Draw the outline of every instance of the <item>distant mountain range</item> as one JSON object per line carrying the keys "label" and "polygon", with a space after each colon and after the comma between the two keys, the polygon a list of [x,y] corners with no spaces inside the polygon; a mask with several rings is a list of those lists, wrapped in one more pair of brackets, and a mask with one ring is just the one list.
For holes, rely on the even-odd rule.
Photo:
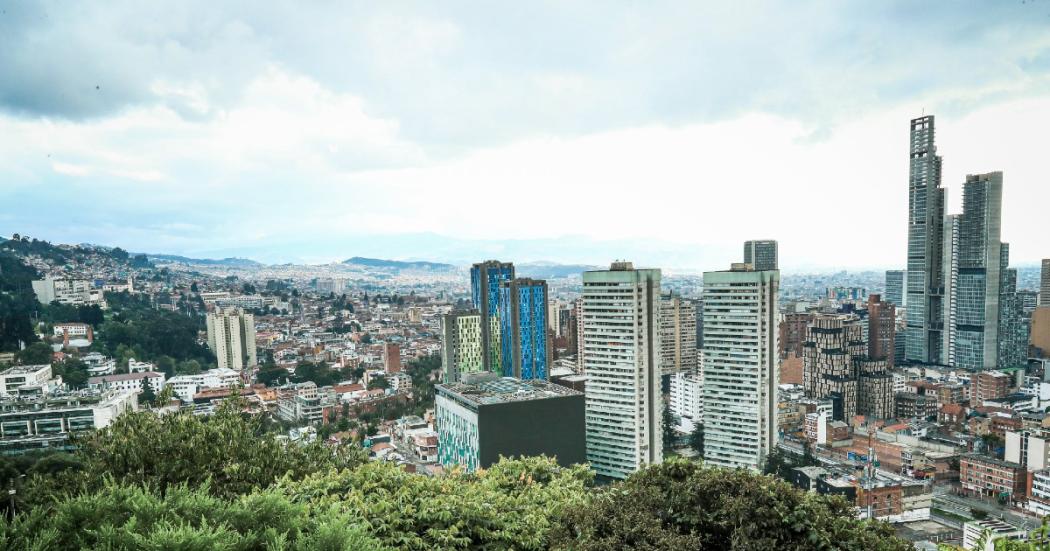
{"label": "distant mountain range", "polygon": [[537,262],[532,262],[528,263],[515,263],[515,273],[517,277],[523,277],[539,279],[551,279],[578,276],[584,271],[602,269],[598,266],[577,264],[564,264]]}
{"label": "distant mountain range", "polygon": [[263,264],[253,260],[241,258],[201,259],[191,258],[177,255],[159,254],[152,254],[146,253],[149,261],[176,262],[186,264],[214,266],[222,266],[238,268],[253,268],[262,267]]}
{"label": "distant mountain range", "polygon": [[422,261],[401,261],[359,257],[355,256],[342,262],[343,264],[361,266],[373,268],[384,268],[401,270],[406,269],[445,271],[457,269],[454,265],[442,263]]}

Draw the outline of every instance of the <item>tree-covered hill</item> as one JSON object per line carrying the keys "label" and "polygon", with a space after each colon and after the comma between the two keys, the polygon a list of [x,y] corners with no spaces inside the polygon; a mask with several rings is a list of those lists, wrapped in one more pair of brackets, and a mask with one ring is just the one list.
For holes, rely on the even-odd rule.
{"label": "tree-covered hill", "polygon": [[0,549],[595,549],[868,549],[905,550],[909,544],[894,537],[888,525],[858,521],[844,500],[803,493],[776,479],[746,472],[712,469],[680,459],[644,470],[622,483],[595,488],[587,467],[562,468],[548,458],[504,460],[488,470],[472,474],[453,472],[436,478],[408,473],[392,463],[367,462],[353,443],[334,450],[318,445],[287,444],[264,432],[258,422],[227,408],[209,419],[181,413],[158,418],[149,413],[127,414],[109,428],[80,439],[78,451],[55,467],[33,471],[18,492],[18,515],[0,525]]}

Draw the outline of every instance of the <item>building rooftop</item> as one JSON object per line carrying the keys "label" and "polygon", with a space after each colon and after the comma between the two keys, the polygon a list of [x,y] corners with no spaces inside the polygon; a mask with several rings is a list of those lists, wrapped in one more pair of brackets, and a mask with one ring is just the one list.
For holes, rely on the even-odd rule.
{"label": "building rooftop", "polygon": [[456,383],[437,385],[439,392],[444,392],[455,395],[462,400],[476,406],[570,396],[582,395],[582,393],[563,386],[543,381],[524,381],[509,377],[480,381],[473,383]]}
{"label": "building rooftop", "polygon": [[0,371],[0,376],[26,375],[35,373],[46,368],[50,368],[50,364],[39,364],[37,365],[24,365],[11,367],[1,372]]}
{"label": "building rooftop", "polygon": [[90,377],[88,381],[90,385],[101,382],[114,382],[130,380],[136,380],[144,378],[148,378],[162,376],[162,373],[149,371],[144,372],[126,373],[94,377]]}

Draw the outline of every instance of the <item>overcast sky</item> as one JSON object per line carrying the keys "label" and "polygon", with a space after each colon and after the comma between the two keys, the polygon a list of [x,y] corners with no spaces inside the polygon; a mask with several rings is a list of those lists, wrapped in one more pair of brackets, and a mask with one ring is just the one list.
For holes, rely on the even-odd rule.
{"label": "overcast sky", "polygon": [[487,258],[599,263],[618,257],[665,268],[722,269],[738,259],[745,238],[778,238],[783,268],[903,267],[906,244],[908,120],[935,113],[951,212],[961,209],[961,184],[966,174],[1004,170],[1003,240],[1010,242],[1015,266],[1049,257],[1050,1],[974,2],[367,2],[171,2],[0,2],[0,234],[21,233],[58,242],[118,245],[130,250],[212,257],[243,256],[269,262],[325,262],[355,255],[462,262]]}

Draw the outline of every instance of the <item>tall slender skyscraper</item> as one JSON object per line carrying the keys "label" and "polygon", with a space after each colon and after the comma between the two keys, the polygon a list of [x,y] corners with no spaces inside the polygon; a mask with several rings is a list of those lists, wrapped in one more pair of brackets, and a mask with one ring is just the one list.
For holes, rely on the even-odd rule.
{"label": "tall slender skyscraper", "polygon": [[755,271],[750,263],[733,264],[731,271],[704,272],[703,303],[703,405],[705,429],[704,459],[712,465],[733,468],[759,469],[768,454],[774,447],[777,439],[778,361],[778,320],[779,270]]}
{"label": "tall slender skyscraper", "polygon": [[954,290],[955,298],[956,318],[954,366],[974,370],[996,368],[999,349],[999,301],[1002,290],[1001,269],[1003,262],[1001,235],[1002,172],[978,175],[968,175],[964,184],[963,214],[959,217],[958,266],[958,280]]}
{"label": "tall slender skyscraper", "polygon": [[586,401],[586,417],[587,459],[597,474],[614,478],[623,478],[643,467],[662,462],[662,401],[660,385],[660,269],[634,269],[630,262],[614,262],[608,270],[583,272],[583,316],[584,370],[587,376]]}
{"label": "tall slender skyscraper", "polygon": [[958,326],[957,309],[959,271],[960,217],[956,215],[947,215],[944,219],[944,226],[943,235],[944,239],[943,254],[944,286],[945,291],[942,302],[943,311],[944,329],[942,333],[942,363],[952,366],[956,366],[956,339]]}
{"label": "tall slender skyscraper", "polygon": [[481,332],[484,365],[484,369],[499,373],[502,367],[502,349],[500,343],[499,298],[500,286],[504,282],[515,278],[515,271],[512,263],[507,263],[496,260],[490,260],[485,262],[474,264],[471,269],[471,286],[473,307],[481,314]]}
{"label": "tall slender skyscraper", "polygon": [[1038,303],[1039,306],[1050,306],[1050,259],[1043,259],[1041,266],[1041,279]]}
{"label": "tall slender skyscraper", "polygon": [[884,299],[898,308],[906,306],[906,295],[905,291],[906,271],[902,270],[889,270],[885,272],[885,294]]}
{"label": "tall slender skyscraper", "polygon": [[907,305],[906,354],[908,360],[932,363],[942,362],[943,299],[943,221],[945,206],[945,191],[941,186],[941,157],[936,154],[934,116],[925,116],[910,121],[909,209],[908,226]]}
{"label": "tall slender skyscraper", "polygon": [[778,270],[778,245],[776,240],[752,240],[745,242],[744,249],[744,263],[752,264],[754,270],[759,271]]}
{"label": "tall slender skyscraper", "polygon": [[502,376],[529,380],[536,379],[545,380],[549,379],[549,370],[551,351],[547,321],[548,309],[548,290],[546,281],[520,278],[504,282],[500,288],[500,339],[502,354]]}

